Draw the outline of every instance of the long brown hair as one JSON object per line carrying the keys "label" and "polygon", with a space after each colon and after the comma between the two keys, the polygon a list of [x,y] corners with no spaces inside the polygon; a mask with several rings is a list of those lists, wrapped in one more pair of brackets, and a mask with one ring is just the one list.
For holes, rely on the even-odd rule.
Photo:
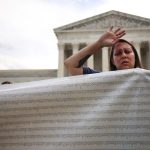
{"label": "long brown hair", "polygon": [[142,68],[142,64],[140,60],[137,52],[134,46],[129,42],[123,39],[119,39],[112,47],[110,55],[110,71],[118,70],[117,69],[115,65],[114,65],[112,61],[113,57],[113,54],[115,46],[117,43],[126,43],[130,45],[134,53],[135,57],[135,63],[134,68]]}

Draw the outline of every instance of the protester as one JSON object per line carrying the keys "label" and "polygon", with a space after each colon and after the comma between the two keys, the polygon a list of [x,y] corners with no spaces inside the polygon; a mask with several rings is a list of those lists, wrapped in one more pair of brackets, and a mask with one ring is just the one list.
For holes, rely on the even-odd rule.
{"label": "protester", "polygon": [[79,51],[78,53],[74,54],[65,60],[64,64],[72,76],[73,75],[78,75],[87,74],[98,73],[101,71],[94,70],[88,67],[83,66],[83,65],[90,56],[97,53],[98,52],[104,47],[111,47],[110,62],[110,71],[115,70],[121,70],[125,69],[138,68],[136,67],[142,68],[142,66],[139,57],[135,48],[131,43],[123,39],[121,39],[126,33],[124,29],[120,28],[117,28],[117,29],[113,31],[113,27],[109,27],[111,28],[106,32],[95,42],[87,46]]}

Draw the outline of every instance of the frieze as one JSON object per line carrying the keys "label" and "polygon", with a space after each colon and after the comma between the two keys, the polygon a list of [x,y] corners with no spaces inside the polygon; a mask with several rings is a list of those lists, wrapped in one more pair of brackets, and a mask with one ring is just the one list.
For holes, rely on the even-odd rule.
{"label": "frieze", "polygon": [[131,18],[124,16],[114,15],[110,15],[110,16],[98,18],[98,19],[88,21],[80,24],[80,23],[77,25],[71,26],[65,29],[66,30],[86,30],[101,29],[105,29],[111,26],[118,27],[118,26],[126,28],[145,28],[150,27],[150,21],[145,21],[133,18]]}

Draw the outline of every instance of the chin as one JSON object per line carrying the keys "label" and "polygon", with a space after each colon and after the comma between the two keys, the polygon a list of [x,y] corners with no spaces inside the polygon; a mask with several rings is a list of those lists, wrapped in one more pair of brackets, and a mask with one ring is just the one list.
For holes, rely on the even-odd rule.
{"label": "chin", "polygon": [[123,66],[119,68],[121,69],[119,70],[129,69],[133,69],[134,67],[127,66]]}

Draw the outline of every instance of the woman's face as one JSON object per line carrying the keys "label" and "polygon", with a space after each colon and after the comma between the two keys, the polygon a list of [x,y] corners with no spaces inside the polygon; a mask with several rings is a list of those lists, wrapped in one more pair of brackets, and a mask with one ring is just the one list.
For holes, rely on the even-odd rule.
{"label": "woman's face", "polygon": [[124,42],[120,42],[116,44],[114,48],[113,55],[113,59],[112,61],[115,66],[116,66],[117,70],[129,69],[134,68],[135,62],[135,56],[131,46],[128,43]]}

